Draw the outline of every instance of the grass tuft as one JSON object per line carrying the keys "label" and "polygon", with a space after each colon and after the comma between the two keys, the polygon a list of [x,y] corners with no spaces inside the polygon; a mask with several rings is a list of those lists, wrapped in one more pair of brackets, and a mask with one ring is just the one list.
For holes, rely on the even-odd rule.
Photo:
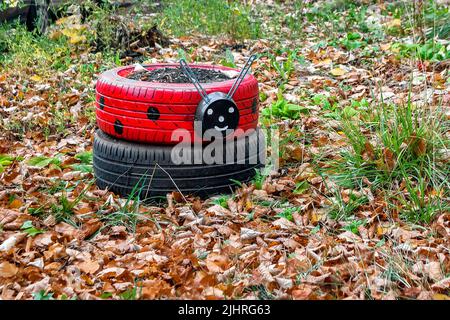
{"label": "grass tuft", "polygon": [[[368,111],[363,115],[358,114],[352,117],[343,117],[342,122],[342,130],[350,147],[342,151],[339,157],[328,162],[329,167],[325,169],[327,175],[341,188],[359,190],[369,186],[373,192],[384,190],[384,195],[391,205],[391,209],[397,211],[404,217],[414,222],[429,222],[436,214],[449,208],[448,200],[450,187],[450,170],[448,166],[446,156],[450,143],[445,133],[448,128],[448,123],[439,110],[430,111],[408,103],[402,106],[389,106],[382,104],[372,112]],[[335,217],[347,216],[350,212],[332,209]],[[352,211],[354,206],[350,205]]]}

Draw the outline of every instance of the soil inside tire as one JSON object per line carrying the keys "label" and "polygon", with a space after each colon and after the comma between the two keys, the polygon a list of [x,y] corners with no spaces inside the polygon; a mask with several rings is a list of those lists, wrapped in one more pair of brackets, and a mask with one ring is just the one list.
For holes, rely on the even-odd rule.
{"label": "soil inside tire", "polygon": [[[192,83],[178,66],[174,68],[162,68],[151,70],[141,70],[130,73],[127,77],[128,79],[151,82],[170,83]],[[231,77],[223,72],[218,70],[199,68],[191,68],[200,83],[204,83],[219,82],[229,80],[235,78],[237,74]]]}

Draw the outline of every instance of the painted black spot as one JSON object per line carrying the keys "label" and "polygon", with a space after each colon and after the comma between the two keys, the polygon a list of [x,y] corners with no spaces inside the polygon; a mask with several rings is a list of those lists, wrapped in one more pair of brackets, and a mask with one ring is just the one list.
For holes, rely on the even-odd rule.
{"label": "painted black spot", "polygon": [[123,132],[123,124],[118,120],[116,120],[114,124],[114,129],[116,133],[121,135]]}
{"label": "painted black spot", "polygon": [[153,120],[158,120],[160,116],[159,110],[157,108],[153,107],[150,106],[147,111],[147,115],[148,119]]}
{"label": "painted black spot", "polygon": [[256,98],[255,98],[252,103],[252,113],[254,113],[254,115],[257,111],[258,102]]}
{"label": "painted black spot", "polygon": [[99,105],[101,110],[105,109],[104,108],[104,98],[102,95],[99,100]]}

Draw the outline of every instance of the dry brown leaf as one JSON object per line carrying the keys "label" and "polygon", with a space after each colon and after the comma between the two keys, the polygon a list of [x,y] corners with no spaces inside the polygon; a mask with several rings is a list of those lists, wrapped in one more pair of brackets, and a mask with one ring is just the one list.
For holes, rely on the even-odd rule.
{"label": "dry brown leaf", "polygon": [[439,281],[442,280],[443,276],[442,267],[440,263],[438,262],[431,262],[424,265],[424,271],[429,277],[431,279],[435,281]]}
{"label": "dry brown leaf", "polygon": [[437,290],[441,291],[448,290],[450,287],[450,277],[445,278],[437,282],[431,286],[433,290]]}
{"label": "dry brown leaf", "polygon": [[25,238],[27,234],[23,232],[22,233],[18,233],[11,236],[3,242],[0,246],[0,251],[8,251],[18,244]]}
{"label": "dry brown leaf", "polygon": [[312,288],[308,286],[304,286],[300,289],[296,289],[292,291],[292,296],[294,300],[305,300],[309,298],[313,292]]}
{"label": "dry brown leaf", "polygon": [[53,233],[49,232],[44,232],[46,233],[36,235],[33,239],[33,243],[35,246],[42,247],[48,247],[49,245],[53,243],[52,236],[53,238]]}
{"label": "dry brown leaf", "polygon": [[426,154],[427,148],[427,143],[425,139],[421,138],[417,139],[415,140],[417,140],[415,144],[414,153],[418,156],[422,156]]}
{"label": "dry brown leaf", "polygon": [[103,224],[99,219],[90,219],[89,221],[83,224],[82,228],[79,232],[78,234],[78,238],[85,239],[89,237],[99,230]]}
{"label": "dry brown leaf", "polygon": [[362,158],[367,161],[370,160],[375,160],[375,153],[374,149],[372,145],[368,140],[367,142],[366,140],[365,145],[362,155]]}
{"label": "dry brown leaf", "polygon": [[15,264],[10,263],[6,261],[4,261],[0,263],[0,278],[9,278],[14,276],[17,274],[19,269],[17,268]]}
{"label": "dry brown leaf", "polygon": [[96,261],[88,260],[77,264],[81,271],[88,274],[94,274],[100,267],[99,263]]}
{"label": "dry brown leaf", "polygon": [[154,279],[152,280],[147,280],[143,282],[142,293],[142,297],[145,299],[154,299],[159,297],[163,295],[169,295],[171,291],[171,287],[170,286],[166,281],[158,279]]}
{"label": "dry brown leaf", "polygon": [[229,265],[229,259],[225,255],[221,255],[213,252],[208,255],[206,259],[206,265],[209,271],[216,273],[222,273],[226,271],[228,269]]}
{"label": "dry brown leaf", "polygon": [[324,282],[324,280],[328,278],[331,274],[332,273],[328,273],[318,276],[308,275],[301,281],[305,283],[315,284],[319,284]]}
{"label": "dry brown leaf", "polygon": [[9,203],[9,208],[12,209],[17,209],[23,206],[23,202],[19,199],[17,198],[15,199]]}
{"label": "dry brown leaf", "polygon": [[389,171],[391,171],[395,168],[396,162],[396,160],[393,152],[388,148],[384,148],[383,151],[383,160],[386,167]]}
{"label": "dry brown leaf", "polygon": [[279,286],[283,289],[289,289],[293,286],[293,282],[292,279],[285,278],[279,277],[275,277],[275,279]]}
{"label": "dry brown leaf", "polygon": [[116,278],[122,275],[126,270],[125,268],[116,267],[112,267],[103,270],[98,273],[97,276],[103,279],[112,278]]}
{"label": "dry brown leaf", "polygon": [[13,210],[12,210],[1,208],[0,209],[0,226],[4,226],[4,225],[9,223],[15,220],[20,214],[21,213]]}
{"label": "dry brown leaf", "polygon": [[240,232],[240,236],[241,240],[250,240],[255,238],[261,235],[262,235],[262,233],[258,231],[252,229],[246,228],[241,228]]}
{"label": "dry brown leaf", "polygon": [[55,231],[71,239],[76,237],[78,234],[78,230],[72,226],[64,222],[59,222],[55,227]]}
{"label": "dry brown leaf", "polygon": [[136,254],[135,256],[137,259],[142,260],[149,262],[153,262],[157,264],[163,264],[167,262],[168,260],[168,258],[164,256],[156,254],[154,251],[147,251]]}

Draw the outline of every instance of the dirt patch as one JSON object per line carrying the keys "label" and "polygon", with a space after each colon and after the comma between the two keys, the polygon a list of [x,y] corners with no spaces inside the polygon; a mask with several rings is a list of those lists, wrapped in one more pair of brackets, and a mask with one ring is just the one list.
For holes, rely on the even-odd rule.
{"label": "dirt patch", "polygon": [[[127,77],[129,79],[152,82],[173,83],[189,83],[191,82],[184,73],[179,67],[171,68],[162,68],[149,71],[144,70],[140,70],[135,72],[130,73]],[[224,81],[232,79],[236,77],[236,76],[231,77],[223,72],[217,70],[198,68],[191,68],[200,83],[207,83]]]}

